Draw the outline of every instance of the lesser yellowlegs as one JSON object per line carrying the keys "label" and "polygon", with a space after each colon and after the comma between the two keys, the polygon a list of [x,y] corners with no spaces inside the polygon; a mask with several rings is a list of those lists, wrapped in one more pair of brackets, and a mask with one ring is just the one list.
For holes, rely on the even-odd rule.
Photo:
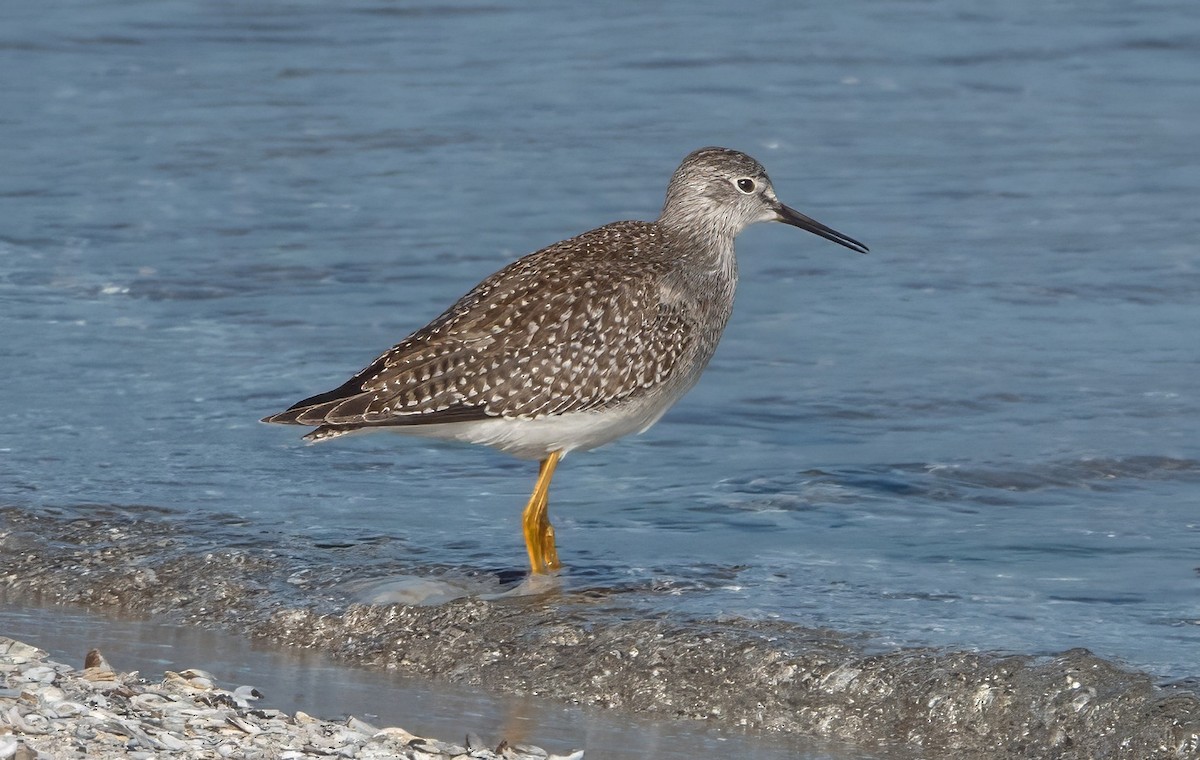
{"label": "lesser yellowlegs", "polygon": [[751,223],[783,221],[864,254],[866,246],[780,203],[762,164],[744,153],[712,146],[688,154],[671,179],[661,214],[657,222],[627,221],[608,224],[525,256],[482,281],[441,315],[394,346],[336,389],[304,399],[263,422],[317,426],[304,439],[322,441],[359,431],[382,430],[488,445],[522,458],[540,461],[540,477],[523,513],[524,534],[532,573],[546,573],[560,567],[548,511],[548,489],[559,458],[570,452],[590,449],[650,427],[695,383],[712,356],[732,311],[737,275],[733,238]]}

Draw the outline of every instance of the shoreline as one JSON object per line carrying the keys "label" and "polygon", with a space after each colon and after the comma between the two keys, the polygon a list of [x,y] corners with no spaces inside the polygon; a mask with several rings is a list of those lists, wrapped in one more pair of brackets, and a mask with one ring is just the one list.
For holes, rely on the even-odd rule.
{"label": "shoreline", "polygon": [[852,743],[865,751],[918,750],[926,757],[1183,758],[1200,758],[1200,698],[1186,687],[1161,688],[1152,678],[1077,649],[1050,656],[1008,655],[916,648],[870,653],[848,636],[788,623],[740,620],[679,620],[628,613],[617,597],[600,592],[553,592],[489,599],[468,596],[431,607],[352,603],[330,582],[306,583],[284,556],[243,549],[204,549],[158,520],[135,518],[115,510],[86,517],[60,517],[10,509],[1,511],[0,546],[11,559],[0,588],[57,602],[164,615],[183,623],[229,629],[267,641],[324,652],[341,661],[458,684],[643,714]]}
{"label": "shoreline", "polygon": [[694,760],[698,758],[734,757],[763,760],[913,760],[908,754],[869,752],[837,742],[815,740],[793,734],[763,732],[585,706],[414,676],[397,670],[367,667],[339,660],[315,650],[281,646],[262,639],[250,639],[228,631],[181,624],[153,616],[110,610],[85,610],[63,605],[35,605],[13,598],[0,589],[0,633],[48,652],[50,659],[80,667],[85,651],[97,647],[118,672],[138,672],[148,679],[160,679],[164,672],[204,668],[221,687],[250,686],[264,695],[253,705],[293,714],[299,711],[338,723],[353,716],[375,726],[400,726],[414,735],[462,743],[467,731],[484,738],[486,746],[495,747],[501,739],[540,747],[552,754],[565,755],[580,747],[594,760]]}
{"label": "shoreline", "polygon": [[166,672],[152,679],[115,671],[98,650],[89,651],[82,671],[51,659],[45,651],[26,643],[0,635],[0,757],[19,759],[81,757],[99,760],[110,758],[152,758],[163,752],[178,758],[278,758],[282,760],[315,760],[326,757],[446,760],[471,757],[486,760],[582,760],[582,749],[566,755],[553,755],[538,747],[501,740],[493,749],[469,732],[462,744],[419,737],[399,727],[378,727],[352,716],[344,721],[323,720],[298,710],[293,714],[254,705],[261,695],[249,685],[223,689],[208,672],[194,668]]}

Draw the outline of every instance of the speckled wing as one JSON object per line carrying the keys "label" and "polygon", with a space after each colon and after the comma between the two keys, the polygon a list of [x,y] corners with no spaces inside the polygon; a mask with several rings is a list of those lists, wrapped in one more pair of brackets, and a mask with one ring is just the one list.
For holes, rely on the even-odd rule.
{"label": "speckled wing", "polygon": [[498,417],[529,419],[606,408],[666,383],[692,348],[695,319],[689,304],[670,297],[668,243],[658,225],[641,222],[621,222],[602,227],[524,257],[483,281],[436,319],[387,351],[339,388],[307,399],[263,421],[322,426],[309,437],[315,441],[364,427],[468,422]]}

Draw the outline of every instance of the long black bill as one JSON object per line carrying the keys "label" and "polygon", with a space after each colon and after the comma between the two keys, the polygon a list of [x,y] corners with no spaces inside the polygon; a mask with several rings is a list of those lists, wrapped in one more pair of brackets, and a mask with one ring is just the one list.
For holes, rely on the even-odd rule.
{"label": "long black bill", "polygon": [[858,252],[866,254],[869,250],[867,246],[783,204],[779,204],[776,210],[779,216],[779,221],[805,230]]}

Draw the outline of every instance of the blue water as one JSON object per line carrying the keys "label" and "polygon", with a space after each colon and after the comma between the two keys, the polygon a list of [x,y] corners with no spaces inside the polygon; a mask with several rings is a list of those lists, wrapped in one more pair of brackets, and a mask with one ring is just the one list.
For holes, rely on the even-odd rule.
{"label": "blue water", "polygon": [[646,435],[564,461],[550,506],[570,585],[608,588],[651,583],[640,604],[658,612],[782,619],[868,635],[880,645],[921,644],[1039,653],[1081,646],[1165,676],[1195,675],[1200,654],[1200,218],[1197,214],[1200,8],[1195,2],[1013,2],[978,11],[950,1],[840,4],[678,2],[621,7],[549,3],[191,3],[165,1],[7,5],[0,31],[0,385],[0,502],[31,508],[85,504],[149,505],[187,514],[231,514],[228,542],[311,542],[313,562],[343,561],[319,545],[370,541],[375,560],[487,569],[524,567],[519,518],[535,469],[495,453],[382,435],[305,448],[292,430],[255,422],[306,395],[333,387],[489,273],[523,253],[613,219],[655,217],[669,173],[688,150],[714,143],[746,150],[766,164],[782,200],[873,247],[865,258],[783,225],[757,225],[739,239],[742,280],[734,318],[703,382]]}

